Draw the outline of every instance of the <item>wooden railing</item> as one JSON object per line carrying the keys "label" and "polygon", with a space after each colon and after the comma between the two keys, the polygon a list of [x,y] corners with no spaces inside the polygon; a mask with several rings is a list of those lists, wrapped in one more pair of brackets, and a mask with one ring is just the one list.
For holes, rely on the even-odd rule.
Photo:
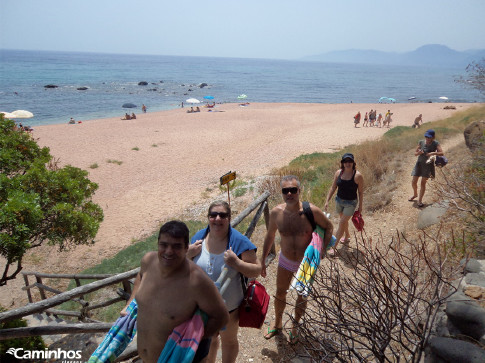
{"label": "wooden railing", "polygon": [[[0,313],[0,323],[30,315],[43,312],[47,314],[73,316],[86,323],[71,324],[55,326],[35,327],[4,329],[0,330],[0,341],[13,338],[43,335],[87,333],[108,331],[112,324],[108,323],[93,322],[90,318],[90,311],[113,304],[119,301],[127,301],[132,291],[131,285],[133,278],[137,275],[139,268],[116,275],[106,274],[91,275],[69,274],[50,274],[31,272],[22,272],[26,284],[23,288],[27,293],[29,304],[23,307]],[[257,208],[258,208],[245,234],[250,239],[260,218],[263,214],[267,229],[269,220],[269,210],[267,200],[270,196],[270,192],[265,192],[255,200],[232,221],[231,225],[235,227]],[[92,305],[85,299],[85,295],[91,292],[110,287],[120,283],[124,287],[117,290],[119,296],[97,304]],[[71,290],[63,292],[48,286],[43,280],[49,278],[62,278],[74,280],[77,287]],[[81,305],[80,312],[54,309],[54,307],[68,301],[75,301]],[[35,303],[31,289],[38,289],[41,300]],[[83,279],[98,280],[84,285],[80,284]],[[275,256],[274,245],[272,250],[266,264]],[[46,292],[55,293],[54,297],[47,297]],[[36,282],[30,283],[29,279],[32,275]],[[92,321],[87,323],[84,321]]]}

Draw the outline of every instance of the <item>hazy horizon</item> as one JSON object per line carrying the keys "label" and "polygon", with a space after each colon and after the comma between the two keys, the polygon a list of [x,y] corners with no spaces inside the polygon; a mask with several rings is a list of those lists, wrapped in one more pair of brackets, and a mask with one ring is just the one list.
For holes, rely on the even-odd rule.
{"label": "hazy horizon", "polygon": [[428,44],[441,44],[457,51],[485,49],[485,23],[482,18],[485,11],[485,0],[465,0],[461,2],[446,0],[437,5],[432,1],[412,0],[401,3],[393,3],[383,0],[366,3],[359,0],[349,0],[340,3],[321,0],[309,0],[296,4],[287,0],[247,1],[243,3],[214,0],[203,3],[191,0],[180,3],[167,3],[154,0],[142,0],[136,3],[126,0],[86,0],[82,2],[68,2],[57,0],[46,0],[42,2],[35,0],[1,0],[0,9],[3,16],[0,25],[0,49],[7,49],[126,54],[278,59],[295,60],[316,54],[353,49],[406,53]]}

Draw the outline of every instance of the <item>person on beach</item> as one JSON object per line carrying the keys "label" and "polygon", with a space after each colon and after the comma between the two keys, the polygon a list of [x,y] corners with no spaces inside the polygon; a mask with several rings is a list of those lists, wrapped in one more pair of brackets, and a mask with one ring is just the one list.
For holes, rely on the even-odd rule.
{"label": "person on beach", "polygon": [[142,105],[142,109],[141,107],[143,113],[146,113],[147,108],[146,107],[143,103]]}
{"label": "person on beach", "polygon": [[390,110],[388,110],[388,112],[386,114],[384,118],[383,125],[384,127],[386,124],[389,129],[390,125],[390,124],[392,120],[391,117],[394,114],[390,112]]}
{"label": "person on beach", "polygon": [[412,126],[414,128],[418,128],[421,126],[419,125],[423,123],[422,116],[422,114],[419,114],[419,116],[415,118],[414,123]]}
{"label": "person on beach", "polygon": [[126,112],[124,118],[121,118],[121,120],[130,120],[131,118],[131,116],[127,113]]}
{"label": "person on beach", "polygon": [[75,124],[76,123],[74,119],[74,118],[71,117],[68,123],[69,124]]}
{"label": "person on beach", "polygon": [[[313,229],[311,224],[303,211],[303,206],[300,200],[300,182],[295,175],[287,175],[282,178],[280,183],[284,202],[273,208],[270,213],[268,229],[264,241],[261,274],[262,278],[267,276],[265,263],[275,239],[276,231],[280,233],[280,249],[276,280],[276,292],[274,301],[275,315],[275,320],[268,328],[267,332],[264,336],[265,339],[270,339],[281,332],[283,326],[282,319],[286,304],[286,297],[292,278],[298,270],[306,249],[311,242]],[[310,204],[311,211],[313,212],[315,223],[326,231],[321,254],[322,258],[331,240],[333,229],[333,225],[320,209],[314,205]],[[307,301],[301,294],[297,296],[294,314],[294,322],[289,333],[289,340],[290,344],[298,343],[298,323],[305,312]]]}
{"label": "person on beach", "polygon": [[372,127],[374,127],[374,124],[376,120],[376,111],[371,109],[371,111],[369,113],[369,125]]}
{"label": "person on beach", "polygon": [[360,111],[358,111],[358,112],[354,117],[354,122],[355,126],[354,126],[355,128],[358,126],[356,125],[360,123],[361,115]]}
{"label": "person on beach", "polygon": [[131,117],[131,119],[136,119],[136,116],[134,112],[132,112]]}
{"label": "person on beach", "polygon": [[338,191],[335,199],[336,206],[336,210],[340,217],[338,229],[336,235],[336,242],[334,247],[329,249],[328,254],[331,257],[335,257],[337,252],[337,246],[339,242],[346,243],[350,242],[350,235],[348,227],[349,221],[353,215],[356,209],[362,213],[363,193],[363,188],[364,182],[362,174],[356,170],[356,165],[353,154],[349,153],[345,153],[342,157],[341,162],[341,168],[335,171],[333,183],[328,193],[325,204],[324,210],[327,211],[329,202],[336,190]]}
{"label": "person on beach", "polygon": [[121,315],[126,315],[126,309],[134,298],[138,305],[137,328],[137,341],[138,353],[143,362],[148,363],[157,362],[167,340],[175,327],[190,319],[198,308],[207,314],[208,318],[204,328],[204,334],[197,351],[193,362],[200,362],[207,356],[211,339],[228,321],[229,317],[223,301],[215,285],[207,275],[193,262],[186,258],[189,245],[189,230],[183,222],[177,221],[169,221],[160,228],[158,239],[158,252],[154,251],[146,253],[141,261],[141,267],[135,281],[134,288],[125,308],[121,311]]}
{"label": "person on beach", "polygon": [[[224,299],[226,308],[229,313],[229,321],[225,328],[219,332],[221,342],[222,358],[222,363],[232,363],[236,362],[239,350],[238,336],[239,318],[239,312],[238,308],[242,301],[244,296],[242,288],[241,275],[251,278],[258,277],[262,268],[256,254],[257,247],[246,237],[230,226],[231,216],[231,210],[229,204],[224,201],[215,201],[209,206],[208,215],[208,227],[197,232],[193,237],[186,257],[193,259],[195,263],[203,269],[212,281],[217,282],[224,267],[238,272],[232,279],[222,296]],[[208,356],[208,362],[212,363],[216,361],[219,344],[219,340],[216,336],[212,340]]]}
{"label": "person on beach", "polygon": [[[427,180],[435,177],[435,167],[434,162],[427,163],[429,157],[434,155],[437,156],[443,156],[444,154],[440,144],[435,138],[435,131],[429,128],[424,135],[426,140],[420,140],[415,151],[415,154],[418,158],[411,174],[413,178],[412,179],[413,196],[408,199],[409,201],[413,201],[418,197],[417,206],[420,208],[424,206],[422,200],[425,193]],[[418,195],[418,179],[421,177],[419,196]]]}
{"label": "person on beach", "polygon": [[378,127],[382,127],[382,121],[383,117],[382,113],[379,113],[378,118],[377,116],[376,127],[378,124]]}
{"label": "person on beach", "polygon": [[364,118],[363,127],[367,127],[368,125],[368,114],[366,111]]}

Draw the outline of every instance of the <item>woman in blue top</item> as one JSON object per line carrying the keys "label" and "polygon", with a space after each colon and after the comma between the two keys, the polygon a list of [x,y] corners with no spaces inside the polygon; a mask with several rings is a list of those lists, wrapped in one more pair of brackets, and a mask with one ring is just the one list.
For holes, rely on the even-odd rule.
{"label": "woman in blue top", "polygon": [[[418,158],[411,175],[413,176],[412,181],[413,195],[407,200],[412,201],[416,198],[419,197],[417,206],[421,208],[425,205],[422,202],[422,201],[426,188],[427,179],[435,177],[435,166],[433,161],[428,162],[428,158],[433,155],[438,156],[443,156],[444,154],[439,142],[435,140],[435,131],[429,128],[424,135],[426,140],[420,140],[414,154],[419,157]],[[419,177],[421,177],[420,189],[418,197],[418,182]]]}
{"label": "woman in blue top", "polygon": [[362,174],[356,170],[356,165],[353,154],[349,153],[345,153],[342,157],[341,162],[341,168],[335,172],[333,184],[328,193],[324,209],[327,212],[328,204],[338,187],[337,195],[335,199],[336,203],[336,210],[340,217],[339,225],[336,235],[336,244],[327,252],[329,257],[334,257],[336,254],[336,248],[339,242],[347,243],[350,242],[350,235],[348,227],[349,221],[353,215],[357,206],[357,210],[362,214],[363,192],[363,188],[364,182]]}
{"label": "woman in blue top", "polygon": [[[193,259],[195,263],[201,267],[215,283],[218,279],[224,266],[239,272],[231,281],[223,296],[228,310],[230,314],[229,321],[225,329],[219,332],[221,338],[222,358],[222,363],[235,363],[239,349],[237,336],[239,324],[238,308],[243,298],[243,292],[240,278],[240,274],[253,279],[260,275],[261,265],[256,255],[257,248],[249,239],[230,226],[231,212],[228,202],[216,201],[210,205],[208,213],[209,226],[197,232],[193,237],[186,256]],[[212,340],[207,362],[215,362],[220,341],[216,338]]]}

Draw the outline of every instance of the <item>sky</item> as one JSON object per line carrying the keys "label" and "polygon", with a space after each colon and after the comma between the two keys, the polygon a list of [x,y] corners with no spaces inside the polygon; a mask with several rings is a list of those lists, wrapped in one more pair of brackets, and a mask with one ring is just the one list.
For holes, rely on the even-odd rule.
{"label": "sky", "polygon": [[0,0],[0,49],[15,49],[140,54],[250,58],[293,59],[339,50],[356,49],[370,49],[394,52],[407,52],[427,44],[443,44],[455,50],[485,49],[485,0],[301,0],[297,1],[281,0],[180,0],[176,1],[146,0]]}

